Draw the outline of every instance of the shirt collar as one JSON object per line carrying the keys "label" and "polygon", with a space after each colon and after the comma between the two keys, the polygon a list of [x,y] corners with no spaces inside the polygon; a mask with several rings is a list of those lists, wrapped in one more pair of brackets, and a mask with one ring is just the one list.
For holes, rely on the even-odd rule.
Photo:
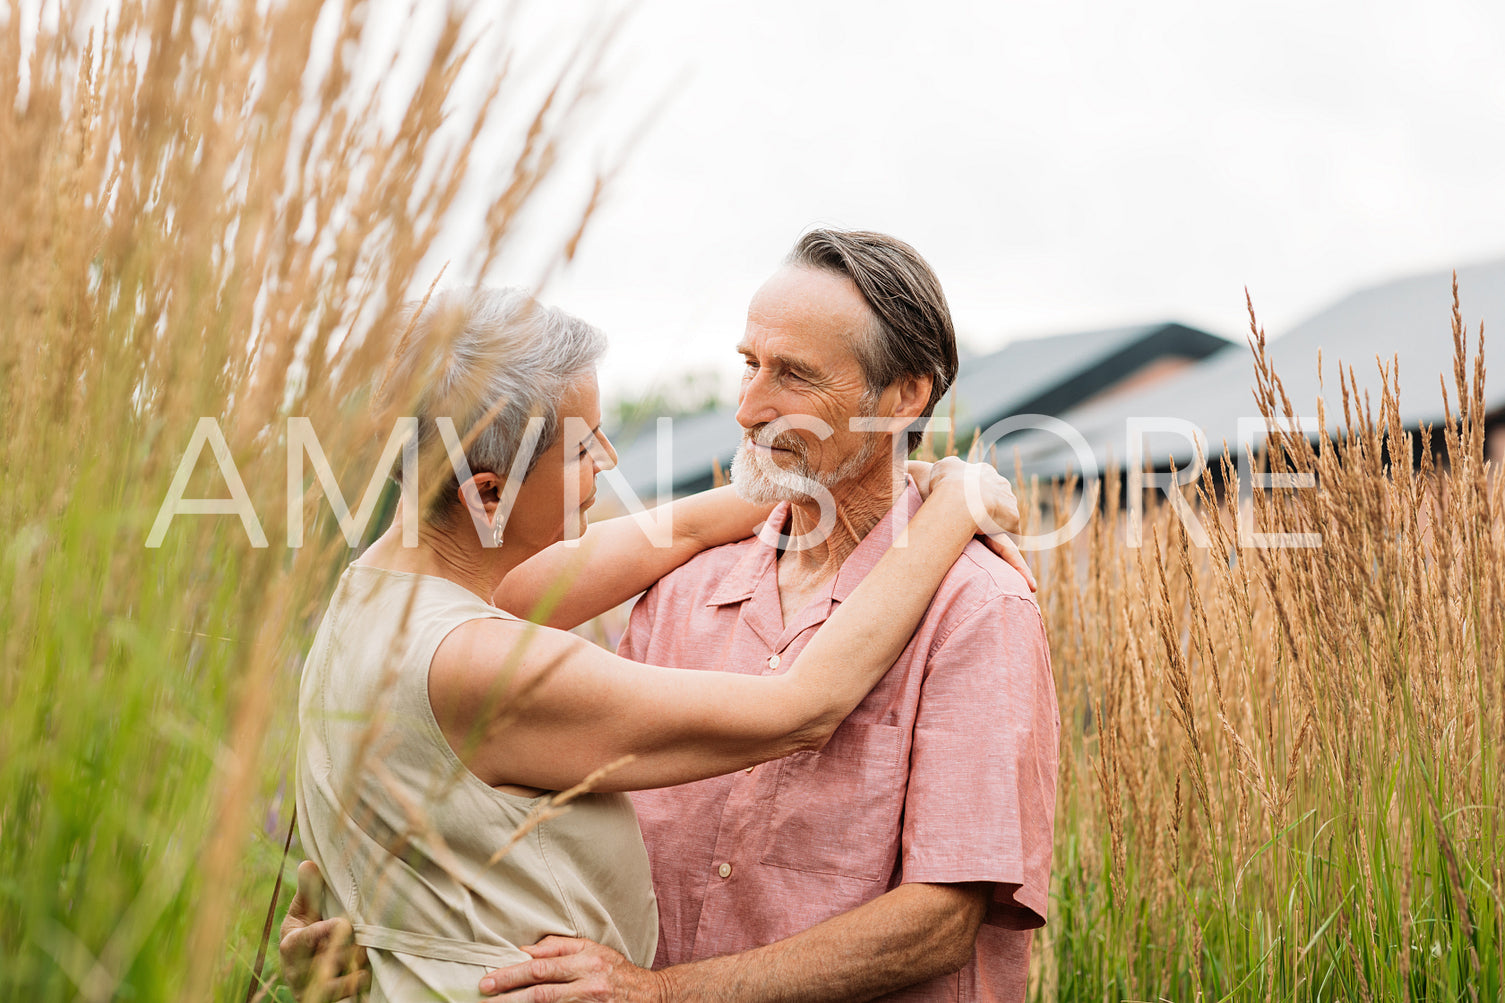
{"label": "shirt collar", "polygon": [[856,587],[874,568],[893,543],[900,511],[904,512],[903,525],[907,525],[921,505],[920,495],[912,480],[907,479],[906,489],[895,504],[872,531],[867,534],[843,563],[833,586],[832,599],[836,602],[845,601]]}
{"label": "shirt collar", "polygon": [[747,550],[737,564],[725,574],[710,596],[707,605],[723,605],[744,601],[752,597],[764,575],[773,569],[777,556],[776,538],[778,530],[785,526],[789,517],[790,506],[787,501],[777,504],[766,521],[760,525],[747,545]]}
{"label": "shirt collar", "polygon": [[[723,605],[746,601],[754,595],[762,578],[775,570],[778,534],[788,523],[790,504],[782,501],[775,507],[748,546],[747,552],[722,579],[710,596],[707,605]],[[906,512],[905,523],[914,516],[922,503],[914,481],[908,479],[902,496],[845,560],[833,585],[831,598],[836,602],[843,602],[866,575],[870,573],[893,543],[899,511]]]}

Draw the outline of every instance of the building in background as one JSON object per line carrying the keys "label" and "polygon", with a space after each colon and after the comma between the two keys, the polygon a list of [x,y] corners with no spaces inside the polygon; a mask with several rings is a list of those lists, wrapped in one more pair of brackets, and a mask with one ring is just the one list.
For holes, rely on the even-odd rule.
{"label": "building in background", "polygon": [[[1352,293],[1267,343],[1271,359],[1297,414],[1316,419],[1318,395],[1325,399],[1327,427],[1335,432],[1343,423],[1339,367],[1351,369],[1360,392],[1378,409],[1381,393],[1380,364],[1399,366],[1401,422],[1409,431],[1430,424],[1440,431],[1445,421],[1443,386],[1455,414],[1457,407],[1452,326],[1452,272],[1436,272],[1394,280]],[[1203,432],[1212,459],[1239,448],[1239,418],[1258,418],[1252,351],[1246,348],[1214,354],[1153,384],[1138,386],[1126,393],[1098,397],[1066,409],[1060,416],[1083,437],[1099,470],[1114,462],[1121,464],[1131,455],[1130,429],[1170,418],[1189,424],[1150,432],[1140,436],[1145,462],[1159,471],[1169,470],[1171,461],[1183,472],[1196,462],[1196,444],[1184,431],[1192,425]],[[1481,320],[1505,320],[1505,258],[1462,269],[1457,272],[1461,312],[1469,331],[1470,371]],[[1000,467],[1007,473],[1017,457],[1024,472],[1050,478],[1083,467],[1080,456],[1058,436],[1032,431],[999,444]],[[1486,449],[1492,460],[1505,463],[1505,377],[1486,382]],[[1265,439],[1262,430],[1250,437],[1256,447]]]}
{"label": "building in background", "polygon": [[984,432],[1010,417],[1035,414],[1058,417],[1078,408],[1109,402],[1140,390],[1156,387],[1196,364],[1238,346],[1223,337],[1172,322],[1018,340],[984,357],[963,358],[954,387],[937,405],[936,416],[954,416],[955,434],[969,441],[974,432]]}

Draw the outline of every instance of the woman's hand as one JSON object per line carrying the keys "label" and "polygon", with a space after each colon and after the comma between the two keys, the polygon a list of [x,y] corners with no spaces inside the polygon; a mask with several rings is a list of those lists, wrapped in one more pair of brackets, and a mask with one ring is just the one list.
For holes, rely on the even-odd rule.
{"label": "woman's hand", "polygon": [[954,493],[965,506],[987,546],[1023,576],[1032,591],[1037,591],[1037,583],[1016,543],[1006,534],[1018,531],[1021,525],[1018,503],[1009,481],[988,463],[967,463],[957,457],[946,457],[932,464],[921,461],[909,461],[906,472],[914,479],[922,497],[926,498],[937,491]]}
{"label": "woman's hand", "polygon": [[[948,457],[939,462],[946,464],[941,475],[943,479],[957,474],[959,463],[960,475],[965,478],[967,469],[976,468],[983,502],[995,526],[982,528],[987,532],[1018,533],[1021,527],[1021,519],[1017,501],[1009,481],[987,463],[967,463],[956,457]],[[917,485],[922,499],[927,498],[931,490],[932,472],[939,463],[911,460],[906,463],[907,472]]]}

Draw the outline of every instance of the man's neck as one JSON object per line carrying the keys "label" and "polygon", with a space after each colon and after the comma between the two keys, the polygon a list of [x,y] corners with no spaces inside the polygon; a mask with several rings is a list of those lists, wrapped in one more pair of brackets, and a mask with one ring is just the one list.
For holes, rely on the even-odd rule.
{"label": "man's neck", "polygon": [[781,590],[787,585],[801,591],[817,587],[833,579],[846,559],[866,535],[874,529],[907,489],[904,469],[883,465],[863,476],[850,479],[832,487],[830,492],[835,502],[835,523],[822,540],[815,533],[821,518],[821,506],[817,501],[796,502],[791,504],[790,535],[797,538],[808,533],[818,541],[814,545],[784,552],[779,559],[779,578]]}

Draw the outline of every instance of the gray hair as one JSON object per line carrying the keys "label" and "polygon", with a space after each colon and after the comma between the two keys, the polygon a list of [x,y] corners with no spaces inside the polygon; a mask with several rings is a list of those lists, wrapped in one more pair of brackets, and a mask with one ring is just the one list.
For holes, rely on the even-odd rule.
{"label": "gray hair", "polygon": [[[884,389],[904,376],[931,376],[930,394],[922,415],[928,418],[958,372],[958,354],[953,320],[937,275],[913,247],[894,237],[876,232],[815,229],[801,236],[785,263],[850,277],[872,312],[870,329],[854,339],[853,348],[870,392],[863,400],[874,403]],[[911,451],[920,444],[922,433],[910,431],[907,446]]]}
{"label": "gray hair", "polygon": [[[560,436],[558,401],[573,383],[594,370],[606,348],[605,338],[597,328],[561,310],[543,305],[517,288],[461,288],[437,292],[424,303],[408,303],[399,330],[407,330],[380,395],[390,405],[397,394],[415,402],[409,414],[417,417],[420,465],[429,470],[430,457],[446,455],[436,419],[452,418],[472,472],[490,471],[506,479],[521,458],[525,477]],[[542,431],[528,457],[520,458],[530,418],[542,418]],[[430,517],[446,510],[454,499],[453,489],[436,498]],[[402,460],[399,456],[392,472],[393,480],[402,481]]]}

